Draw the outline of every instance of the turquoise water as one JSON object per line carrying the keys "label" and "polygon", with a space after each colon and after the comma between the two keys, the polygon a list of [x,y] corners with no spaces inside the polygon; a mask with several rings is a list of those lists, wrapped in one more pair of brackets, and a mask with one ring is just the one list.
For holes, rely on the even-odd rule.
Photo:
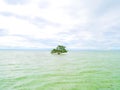
{"label": "turquoise water", "polygon": [[118,51],[87,51],[69,52],[68,54],[62,55],[52,55],[47,51],[14,51],[8,50],[10,51],[0,51],[0,90],[120,90],[120,52]]}

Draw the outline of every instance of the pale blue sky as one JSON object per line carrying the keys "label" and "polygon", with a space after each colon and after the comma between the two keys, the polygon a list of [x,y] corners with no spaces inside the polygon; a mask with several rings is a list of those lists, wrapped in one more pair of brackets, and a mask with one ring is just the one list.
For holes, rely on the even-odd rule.
{"label": "pale blue sky", "polygon": [[65,45],[68,49],[90,49],[109,50],[114,49],[119,50],[120,48],[120,0],[0,0],[0,49],[48,49],[56,47],[59,44]]}

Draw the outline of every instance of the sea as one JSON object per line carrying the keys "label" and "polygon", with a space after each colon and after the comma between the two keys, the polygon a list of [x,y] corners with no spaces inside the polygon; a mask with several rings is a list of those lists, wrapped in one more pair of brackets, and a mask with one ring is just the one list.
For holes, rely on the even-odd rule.
{"label": "sea", "polygon": [[56,55],[58,54],[51,54],[50,51],[32,50],[0,50],[0,90],[120,90],[120,51],[70,51],[66,54]]}

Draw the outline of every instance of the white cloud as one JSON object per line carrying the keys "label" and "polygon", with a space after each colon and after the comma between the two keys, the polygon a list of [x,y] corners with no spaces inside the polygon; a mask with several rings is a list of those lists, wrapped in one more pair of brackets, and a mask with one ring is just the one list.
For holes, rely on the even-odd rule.
{"label": "white cloud", "polygon": [[45,48],[49,48],[51,47],[44,44],[40,43],[35,42],[37,43],[30,42],[28,41],[24,38],[17,36],[3,36],[1,37],[0,38],[0,45],[1,47],[12,48],[42,48],[40,47]]}
{"label": "white cloud", "polygon": [[[105,33],[113,31],[116,33],[120,33],[120,31],[118,31],[120,22],[120,11],[118,10],[119,6],[113,8],[111,4],[110,6],[108,1],[100,0],[53,0],[47,1],[49,0],[28,0],[30,1],[24,4],[11,4],[7,3],[3,0],[0,0],[0,13],[7,12],[5,13],[10,13],[12,14],[7,16],[0,14],[0,29],[8,31],[6,35],[7,36],[0,36],[0,46],[7,46],[34,47],[38,48],[43,47],[52,47],[43,42],[40,40],[45,40],[51,44],[55,44],[51,46],[53,46],[59,43],[65,44],[72,48],[87,48],[96,49],[98,44],[99,48],[109,47],[113,48],[115,43],[116,45],[116,41],[119,41],[118,37],[114,37],[114,39],[113,40],[109,34],[109,37],[105,36]],[[103,7],[102,9],[103,4],[108,5],[111,7],[110,9],[106,9],[105,13]],[[33,40],[39,41],[37,42],[31,42],[27,37],[33,38]],[[35,19],[39,19],[39,18],[43,19],[41,20],[36,21]],[[102,42],[105,46],[100,45]],[[112,44],[106,42],[110,41]],[[25,18],[20,18],[20,17],[24,17]],[[47,41],[48,40],[53,40],[51,41]]]}

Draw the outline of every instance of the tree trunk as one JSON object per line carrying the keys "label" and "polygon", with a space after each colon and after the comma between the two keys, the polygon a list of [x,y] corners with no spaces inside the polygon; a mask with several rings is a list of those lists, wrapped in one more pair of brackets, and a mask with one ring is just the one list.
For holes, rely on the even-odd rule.
{"label": "tree trunk", "polygon": [[58,55],[60,55],[60,52],[58,52]]}

